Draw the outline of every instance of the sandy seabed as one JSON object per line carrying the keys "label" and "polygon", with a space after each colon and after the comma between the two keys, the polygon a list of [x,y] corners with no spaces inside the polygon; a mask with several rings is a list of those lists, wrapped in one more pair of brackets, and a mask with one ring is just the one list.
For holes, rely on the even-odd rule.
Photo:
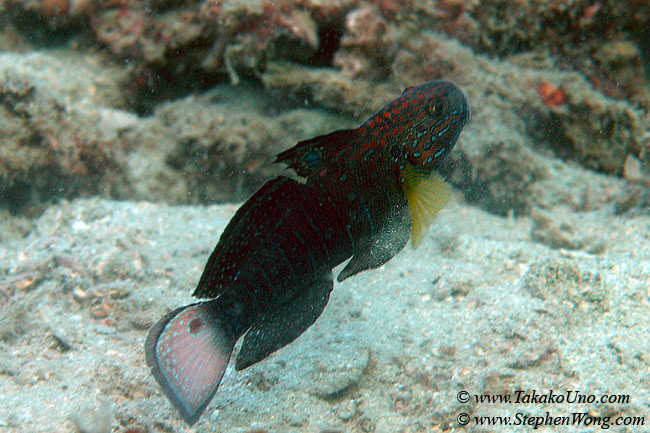
{"label": "sandy seabed", "polygon": [[[91,199],[62,203],[47,209],[28,238],[1,243],[0,350],[0,431],[61,432],[211,432],[381,432],[494,431],[495,427],[477,425],[480,416],[509,416],[512,424],[541,417],[562,417],[581,412],[600,419],[650,416],[649,336],[650,217],[615,216],[611,209],[563,215],[581,235],[598,245],[595,252],[551,248],[534,240],[532,218],[500,218],[464,205],[457,199],[442,212],[417,251],[410,246],[386,265],[337,284],[323,316],[300,339],[241,373],[229,367],[217,395],[195,427],[186,427],[159,389],[146,365],[142,348],[148,328],[164,313],[187,303],[208,256],[236,206],[182,207]],[[554,431],[600,431],[603,425],[579,426],[572,423],[548,428]],[[511,403],[479,401],[475,395],[510,395]],[[582,404],[551,399],[548,395],[587,396]],[[628,395],[614,403],[600,403],[604,394]],[[469,414],[469,426],[459,426],[457,416]],[[637,431],[635,427],[610,426],[610,431]],[[508,431],[529,431],[533,427],[510,425]],[[460,391],[468,392],[469,403],[459,402]]]}

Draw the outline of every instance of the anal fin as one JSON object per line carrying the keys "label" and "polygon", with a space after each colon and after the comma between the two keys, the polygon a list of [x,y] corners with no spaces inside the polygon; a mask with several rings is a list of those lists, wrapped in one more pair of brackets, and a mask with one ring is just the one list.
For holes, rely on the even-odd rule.
{"label": "anal fin", "polygon": [[235,365],[236,370],[242,370],[262,360],[275,351],[291,343],[311,326],[321,314],[328,302],[333,286],[333,281],[329,278],[315,283],[305,292],[279,307],[264,315],[261,320],[251,327],[245,337]]}

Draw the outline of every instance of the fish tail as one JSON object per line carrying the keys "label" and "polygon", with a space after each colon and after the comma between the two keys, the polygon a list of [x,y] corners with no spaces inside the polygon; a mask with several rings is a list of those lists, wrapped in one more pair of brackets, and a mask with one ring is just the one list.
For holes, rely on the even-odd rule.
{"label": "fish tail", "polygon": [[146,340],[145,349],[147,364],[151,367],[152,373],[168,398],[190,426],[196,422],[216,392],[229,361],[235,343],[241,331],[237,329],[233,333],[231,321],[221,311],[216,300],[189,305],[170,312],[151,328]]}

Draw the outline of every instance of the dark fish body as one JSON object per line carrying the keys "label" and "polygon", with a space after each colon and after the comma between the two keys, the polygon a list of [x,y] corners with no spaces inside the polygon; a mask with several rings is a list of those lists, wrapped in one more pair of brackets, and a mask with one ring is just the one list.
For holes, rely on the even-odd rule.
{"label": "dark fish body", "polygon": [[166,395],[189,424],[196,422],[218,388],[236,341],[245,334],[234,368],[241,370],[261,360],[298,337],[320,316],[328,301],[333,285],[332,268],[352,257],[336,280],[341,281],[359,272],[381,266],[401,250],[413,233],[414,243],[420,238],[427,223],[445,202],[446,190],[443,183],[431,175],[434,166],[451,150],[471,113],[464,94],[450,82],[434,81],[410,88],[356,129],[343,130],[302,142],[278,156],[278,162],[284,162],[302,178],[302,182],[282,176],[268,182],[239,209],[225,229],[207,263],[193,296],[210,300],[177,309],[163,317],[150,331],[145,345],[147,361]]}

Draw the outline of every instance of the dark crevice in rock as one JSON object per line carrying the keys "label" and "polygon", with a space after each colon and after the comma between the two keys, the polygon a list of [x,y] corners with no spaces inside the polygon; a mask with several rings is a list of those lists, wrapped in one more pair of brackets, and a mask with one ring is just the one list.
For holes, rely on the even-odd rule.
{"label": "dark crevice in rock", "polygon": [[31,10],[27,10],[18,4],[9,2],[3,12],[3,16],[2,22],[10,23],[17,32],[27,41],[36,47],[51,48],[66,46],[71,40],[83,33],[84,29],[84,21],[78,17],[73,17],[63,16],[60,18],[48,18],[36,11]]}
{"label": "dark crevice in rock", "polygon": [[320,43],[317,51],[308,63],[313,66],[322,67],[328,67],[333,65],[334,56],[340,47],[343,33],[343,22],[336,22],[328,25],[323,25],[319,30],[319,39]]}

